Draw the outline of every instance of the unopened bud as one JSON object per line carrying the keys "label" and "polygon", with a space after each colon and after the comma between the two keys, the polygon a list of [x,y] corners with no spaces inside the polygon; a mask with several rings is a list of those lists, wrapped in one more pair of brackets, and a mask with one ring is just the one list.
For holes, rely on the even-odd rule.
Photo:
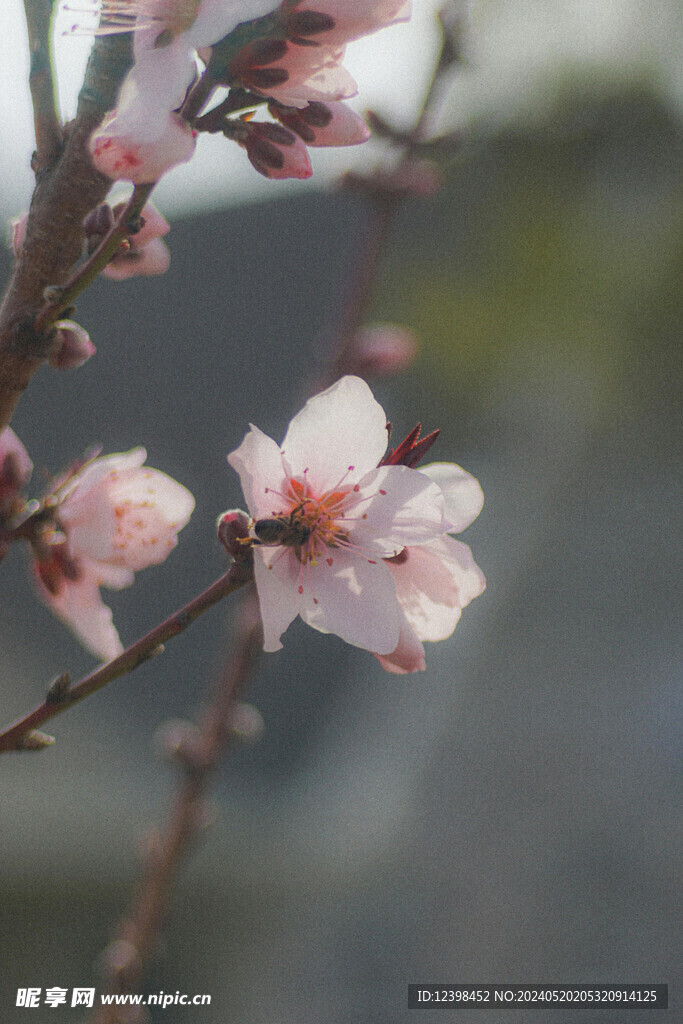
{"label": "unopened bud", "polygon": [[28,218],[28,213],[26,210],[24,213],[10,220],[9,224],[10,232],[10,243],[14,256],[18,258],[21,252],[25,238]]}
{"label": "unopened bud", "polygon": [[353,365],[349,372],[357,373],[362,376],[371,375],[382,376],[400,372],[408,368],[415,360],[418,350],[418,341],[414,332],[403,326],[391,324],[373,324],[360,329],[356,336],[350,360]]}
{"label": "unopened bud", "polygon": [[230,730],[234,737],[245,743],[254,743],[260,741],[265,728],[264,720],[259,710],[251,704],[244,702],[237,702],[232,709],[230,720]]}
{"label": "unopened bud", "polygon": [[232,558],[237,559],[244,556],[250,545],[246,542],[249,538],[249,531],[250,519],[244,511],[237,509],[224,512],[218,519],[216,524],[218,539]]}
{"label": "unopened bud", "polygon": [[80,367],[96,352],[96,348],[85,330],[73,321],[67,320],[56,321],[57,335],[54,349],[48,360],[53,369],[68,370]]}
{"label": "unopened bud", "polygon": [[54,737],[38,730],[32,730],[23,737],[20,742],[17,749],[25,751],[38,751],[54,745],[55,741]]}

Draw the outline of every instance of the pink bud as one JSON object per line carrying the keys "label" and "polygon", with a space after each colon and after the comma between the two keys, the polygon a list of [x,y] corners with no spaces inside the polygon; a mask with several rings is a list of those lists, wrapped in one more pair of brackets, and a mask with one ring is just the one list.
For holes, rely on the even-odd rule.
{"label": "pink bud", "polygon": [[273,179],[295,178],[304,179],[311,176],[312,170],[306,146],[297,135],[280,125],[268,123],[250,122],[245,125],[248,131],[245,141],[240,143],[246,150],[250,161],[257,171],[266,177]]}
{"label": "pink bud", "polygon": [[245,512],[237,509],[224,512],[218,519],[216,525],[218,538],[230,556],[236,559],[243,556],[248,550],[248,546],[239,542],[249,537],[249,518]]}
{"label": "pink bud", "polygon": [[20,216],[11,219],[9,224],[10,230],[10,242],[15,258],[19,258],[25,238],[28,218],[28,211],[24,211]]}
{"label": "pink bud", "polygon": [[186,123],[174,114],[169,115],[164,131],[161,136],[150,141],[139,135],[137,126],[128,124],[126,118],[114,111],[108,115],[90,138],[90,151],[95,168],[103,174],[115,180],[128,180],[136,184],[152,183],[159,179],[167,170],[190,159],[195,149],[195,134]]}
{"label": "pink bud", "polygon": [[402,326],[390,324],[374,324],[362,328],[357,332],[352,356],[353,372],[363,376],[370,375],[386,375],[400,372],[408,368],[416,359],[418,348],[418,341],[414,332]]}
{"label": "pink bud", "polygon": [[55,348],[49,358],[49,363],[53,368],[63,370],[75,369],[82,365],[96,352],[96,348],[86,331],[73,321],[67,320],[56,321],[57,337]]}
{"label": "pink bud", "polygon": [[364,120],[343,102],[337,101],[322,102],[314,101],[302,108],[284,107],[275,103],[269,106],[270,113],[282,123],[297,134],[308,145],[314,147],[345,146],[361,144],[370,137],[370,132]]}

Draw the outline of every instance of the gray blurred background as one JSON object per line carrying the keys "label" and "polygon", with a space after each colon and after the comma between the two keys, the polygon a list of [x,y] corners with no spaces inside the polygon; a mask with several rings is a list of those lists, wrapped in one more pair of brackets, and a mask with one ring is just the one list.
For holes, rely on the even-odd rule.
{"label": "gray blurred background", "polygon": [[[422,338],[421,358],[409,374],[374,387],[400,438],[419,418],[426,429],[443,428],[435,458],[459,462],[479,478],[487,498],[482,516],[464,535],[488,578],[488,591],[467,609],[452,639],[429,647],[425,675],[386,676],[370,656],[295,623],[283,651],[263,658],[249,695],[267,723],[261,743],[232,752],[219,776],[219,821],[182,876],[164,942],[144,991],[212,993],[211,1008],[160,1011],[152,1020],[209,1024],[397,1024],[414,1019],[406,1008],[408,982],[677,982],[680,677],[677,361],[680,326],[680,128],[673,107],[646,85],[587,91],[567,84],[540,119],[476,134],[439,198],[414,202],[396,221],[373,315],[409,324]],[[184,482],[197,496],[197,510],[167,564],[141,573],[133,589],[110,595],[120,633],[128,643],[220,574],[225,563],[212,531],[217,513],[242,502],[236,477],[224,461],[252,421],[278,439],[299,406],[339,309],[366,220],[361,198],[309,193],[173,224],[171,271],[159,280],[97,285],[79,302],[78,317],[98,345],[98,355],[73,375],[41,371],[13,422],[35,462],[33,489],[94,440],[112,452],[145,443],[151,464]],[[162,820],[171,793],[171,774],[154,756],[150,736],[167,718],[194,714],[227,642],[230,612],[226,601],[168,646],[165,654],[54,722],[57,745],[39,756],[1,759],[2,1021],[24,1020],[14,1005],[17,986],[94,985],[95,963],[135,879],[137,844],[148,822]],[[33,706],[56,671],[87,672],[93,661],[33,597],[23,550],[14,550],[1,568],[0,695],[3,722]],[[533,1021],[648,1021],[652,1013],[536,1011]],[[76,1019],[75,1010],[40,1008],[30,1020]],[[461,1011],[456,1020],[483,1023],[486,1013]],[[495,1023],[520,1022],[522,1014],[502,1011]]]}

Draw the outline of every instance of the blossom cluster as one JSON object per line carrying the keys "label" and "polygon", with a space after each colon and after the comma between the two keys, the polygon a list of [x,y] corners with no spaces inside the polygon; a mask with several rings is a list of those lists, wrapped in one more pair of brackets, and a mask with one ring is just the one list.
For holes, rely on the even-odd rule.
{"label": "blossom cluster", "polygon": [[[346,44],[410,17],[410,0],[285,0],[278,5],[271,0],[101,0],[100,32],[134,31],[134,64],[123,83],[117,103],[92,136],[90,146],[94,165],[105,175],[139,184],[156,181],[167,169],[192,158],[198,129],[221,132],[244,148],[254,168],[269,178],[306,178],[312,173],[307,146],[346,146],[363,142],[370,136],[366,123],[343,102],[357,93],[357,84],[343,65]],[[243,108],[266,105],[273,121],[254,121],[253,110],[236,118],[225,116],[221,104],[192,123],[181,115],[188,90],[198,79],[201,61],[210,64],[212,49],[247,21],[254,24],[253,37],[229,56],[216,82],[244,96]],[[259,35],[259,18],[263,20],[263,35]]]}

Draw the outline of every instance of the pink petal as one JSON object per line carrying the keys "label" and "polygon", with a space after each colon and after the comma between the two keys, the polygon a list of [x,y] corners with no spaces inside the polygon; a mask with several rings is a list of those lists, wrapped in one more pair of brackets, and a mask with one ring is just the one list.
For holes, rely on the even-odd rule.
{"label": "pink petal", "polygon": [[367,496],[374,496],[366,503],[359,504],[357,512],[351,511],[347,518],[352,523],[351,538],[354,543],[369,550],[380,552],[386,557],[396,555],[407,544],[420,544],[440,537],[444,532],[444,500],[440,488],[422,474],[405,466],[385,466],[376,469],[362,478],[359,484],[358,498],[360,502]]}
{"label": "pink petal", "polygon": [[250,425],[250,429],[239,448],[228,455],[228,462],[239,475],[242,488],[249,512],[254,519],[266,518],[272,514],[278,500],[276,495],[269,494],[268,490],[285,493],[288,485],[287,478],[279,445],[255,426]]}
{"label": "pink petal", "polygon": [[364,120],[349,107],[345,103],[333,101],[326,104],[332,113],[332,119],[327,126],[315,129],[315,140],[308,144],[315,147],[342,146],[349,146],[364,143],[370,136],[370,131]]}
{"label": "pink petal", "polygon": [[305,0],[296,7],[297,11],[313,10],[331,16],[335,22],[335,27],[314,37],[316,41],[320,40],[326,44],[336,44],[345,43],[373,33],[394,23],[409,21],[411,14],[411,2],[404,0]]}
{"label": "pink petal", "polygon": [[137,276],[155,276],[165,273],[170,265],[170,252],[165,243],[159,238],[155,238],[141,248],[133,246],[129,252],[116,257],[103,269],[102,275],[110,279],[119,281],[124,280]]}
{"label": "pink petal", "polygon": [[412,628],[403,615],[398,645],[395,650],[386,656],[376,655],[379,662],[387,672],[395,674],[406,674],[426,670],[426,664],[424,647]]}
{"label": "pink petal", "polygon": [[344,56],[344,48],[328,46],[308,47],[290,45],[286,55],[276,66],[286,69],[290,78],[280,86],[269,87],[267,93],[282,104],[297,107],[304,107],[309,101],[339,101],[357,95],[358,89],[355,80],[341,63]]}
{"label": "pink petal", "polygon": [[460,533],[475,520],[483,508],[484,496],[481,487],[475,478],[456,464],[448,463],[435,463],[425,466],[421,466],[419,471],[436,483],[442,490],[445,501],[445,514],[450,524],[449,530]]}
{"label": "pink petal", "polygon": [[115,112],[107,116],[90,139],[90,151],[93,163],[97,170],[115,180],[129,180],[136,184],[153,183],[172,167],[187,161],[192,157],[195,147],[195,135],[188,125],[175,115],[165,114],[163,133],[152,141],[146,141],[133,131],[125,119]]}
{"label": "pink petal", "polygon": [[294,476],[301,476],[306,469],[313,487],[323,492],[334,487],[343,476],[347,476],[347,486],[360,478],[377,466],[387,447],[388,437],[384,410],[375,399],[368,385],[358,377],[346,376],[324,392],[310,399],[290,424],[281,447]]}
{"label": "pink petal", "polygon": [[239,24],[268,14],[279,6],[280,0],[203,0],[195,21],[188,31],[188,35],[196,49],[212,45],[228,35]]}
{"label": "pink petal", "polygon": [[96,657],[104,661],[110,660],[122,652],[123,647],[113,623],[112,611],[101,600],[97,580],[88,567],[84,566],[80,579],[76,581],[63,580],[59,592],[54,596],[38,581],[38,586],[41,597],[58,618],[68,626],[86,648]]}
{"label": "pink petal", "polygon": [[[136,234],[128,236],[133,248],[138,249],[145,247],[153,240],[165,236],[170,230],[170,226],[166,219],[151,201],[144,205],[141,215],[145,222],[140,231]],[[120,203],[113,207],[114,216],[118,216],[125,203]]]}
{"label": "pink petal", "polygon": [[449,537],[443,537],[426,545],[406,548],[407,559],[399,563],[387,563],[396,585],[397,597],[408,622],[420,640],[439,641],[450,636],[459,620],[462,608],[484,590],[485,582],[483,575],[475,563],[468,547]]}
{"label": "pink petal", "polygon": [[395,649],[399,641],[400,615],[392,576],[384,562],[372,564],[365,559],[340,549],[334,549],[332,567],[323,559],[315,566],[310,566],[310,576],[304,571],[301,617],[312,627],[322,632],[334,633],[350,644],[380,654],[388,654]]}
{"label": "pink petal", "polygon": [[[186,525],[194,508],[194,498],[186,488],[160,471],[142,467],[116,475],[107,481],[107,496],[116,516],[116,528],[108,560],[113,564],[137,571],[148,566],[162,563],[177,543],[177,533]],[[75,548],[76,543],[72,532],[69,539]]]}
{"label": "pink petal", "polygon": [[254,554],[254,570],[264,635],[264,651],[271,652],[281,649],[282,645],[280,638],[300,611],[300,596],[298,592],[299,563],[293,550],[256,547]]}

